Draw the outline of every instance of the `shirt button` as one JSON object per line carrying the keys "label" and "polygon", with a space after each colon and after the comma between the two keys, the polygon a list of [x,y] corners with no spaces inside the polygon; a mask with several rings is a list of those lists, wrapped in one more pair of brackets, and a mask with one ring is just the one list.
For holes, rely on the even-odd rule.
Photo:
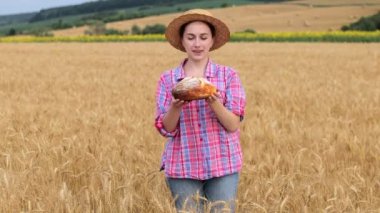
{"label": "shirt button", "polygon": [[203,138],[200,138],[200,141],[203,141]]}
{"label": "shirt button", "polygon": [[198,127],[201,127],[201,125],[202,124],[198,123]]}

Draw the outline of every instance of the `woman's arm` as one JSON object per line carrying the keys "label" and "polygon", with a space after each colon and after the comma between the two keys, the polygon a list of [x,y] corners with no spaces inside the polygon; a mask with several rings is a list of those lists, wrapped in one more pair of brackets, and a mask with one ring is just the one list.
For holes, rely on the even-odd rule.
{"label": "woman's arm", "polygon": [[214,95],[205,100],[209,103],[209,105],[217,116],[217,118],[224,127],[228,132],[232,132],[236,131],[239,127],[240,123],[240,117],[236,115],[227,109],[218,99],[215,95]]}
{"label": "woman's arm", "polygon": [[169,109],[165,115],[163,119],[163,124],[166,131],[171,132],[175,130],[177,126],[182,108],[187,102],[182,100],[174,99],[172,101]]}

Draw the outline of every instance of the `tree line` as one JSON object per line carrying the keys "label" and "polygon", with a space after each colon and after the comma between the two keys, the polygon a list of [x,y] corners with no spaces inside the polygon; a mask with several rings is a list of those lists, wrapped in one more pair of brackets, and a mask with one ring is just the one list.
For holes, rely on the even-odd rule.
{"label": "tree line", "polygon": [[[188,3],[201,2],[206,0],[99,0],[95,2],[89,2],[77,5],[61,7],[54,8],[42,10],[33,16],[29,21],[30,23],[35,22],[56,18],[73,15],[78,15],[94,13],[100,13],[106,11],[136,7],[151,6],[173,6],[179,3],[183,3],[190,2]],[[290,0],[249,0],[255,2],[275,2],[288,1]]]}
{"label": "tree line", "polygon": [[89,26],[89,27],[85,32],[85,34],[90,35],[126,35],[130,34],[135,35],[158,34],[164,34],[166,29],[166,25],[160,24],[147,25],[143,28],[137,25],[133,25],[130,30],[121,30],[110,28],[111,29],[106,28],[105,23],[100,21],[98,21]]}
{"label": "tree line", "polygon": [[42,10],[33,16],[28,22],[34,22],[46,20],[56,18],[73,15],[85,14],[92,13],[97,13],[110,10],[121,9],[126,8],[137,7],[147,5],[154,5],[156,6],[169,5],[181,2],[195,2],[188,0],[174,0],[176,1],[170,0],[110,0],[106,1],[100,1],[84,3],[79,5],[60,7]]}
{"label": "tree line", "polygon": [[380,12],[377,13],[377,14],[370,16],[366,17],[362,17],[356,22],[346,25],[341,28],[344,31],[350,31],[348,30],[355,31],[373,31],[380,30]]}

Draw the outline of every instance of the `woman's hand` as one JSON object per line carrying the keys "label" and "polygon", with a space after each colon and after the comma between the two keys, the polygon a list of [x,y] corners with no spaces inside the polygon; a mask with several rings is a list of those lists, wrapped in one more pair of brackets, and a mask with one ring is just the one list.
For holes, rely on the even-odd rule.
{"label": "woman's hand", "polygon": [[220,94],[216,93],[208,98],[206,100],[210,107],[214,112],[216,116],[220,122],[228,132],[232,132],[236,131],[239,127],[240,121],[240,117],[236,115],[227,109],[224,105],[222,105],[224,104],[217,99],[221,97]]}
{"label": "woman's hand", "polygon": [[215,103],[215,102],[219,100],[217,99],[221,97],[222,96],[218,93],[214,93],[214,94],[207,98],[206,101],[208,103],[211,105]]}
{"label": "woman's hand", "polygon": [[177,126],[180,116],[181,111],[183,106],[187,104],[190,101],[187,101],[176,99],[173,98],[169,109],[167,113],[165,115],[163,119],[163,122],[165,130],[169,132],[174,131]]}
{"label": "woman's hand", "polygon": [[171,106],[176,109],[180,109],[186,104],[190,102],[188,101],[186,101],[178,99],[173,99],[171,103]]}

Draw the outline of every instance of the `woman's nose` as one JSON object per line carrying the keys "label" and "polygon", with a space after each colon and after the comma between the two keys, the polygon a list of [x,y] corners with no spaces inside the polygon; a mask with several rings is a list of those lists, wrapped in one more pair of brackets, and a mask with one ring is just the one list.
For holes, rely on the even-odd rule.
{"label": "woman's nose", "polygon": [[199,46],[200,44],[200,39],[199,38],[195,38],[194,42],[194,46]]}

